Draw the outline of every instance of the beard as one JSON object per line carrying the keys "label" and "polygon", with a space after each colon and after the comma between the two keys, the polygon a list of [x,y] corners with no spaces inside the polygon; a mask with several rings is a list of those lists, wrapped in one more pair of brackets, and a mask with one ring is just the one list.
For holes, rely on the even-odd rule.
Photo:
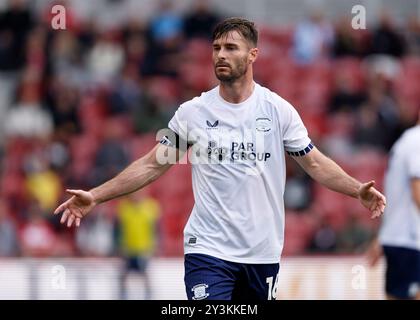
{"label": "beard", "polygon": [[246,62],[247,60],[245,57],[243,60],[239,61],[239,62],[236,68],[231,67],[233,66],[228,67],[228,71],[221,73],[217,71],[217,67],[215,66],[214,72],[218,80],[224,83],[232,83],[236,80],[240,78],[245,74],[246,74],[248,66]]}

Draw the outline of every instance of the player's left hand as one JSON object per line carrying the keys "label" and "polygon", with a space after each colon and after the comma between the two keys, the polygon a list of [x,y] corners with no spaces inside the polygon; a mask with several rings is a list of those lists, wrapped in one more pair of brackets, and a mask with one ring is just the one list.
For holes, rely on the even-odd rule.
{"label": "player's left hand", "polygon": [[375,239],[374,239],[368,248],[367,253],[366,251],[366,256],[368,264],[370,267],[374,267],[378,262],[383,255],[383,251],[382,247],[377,238]]}
{"label": "player's left hand", "polygon": [[363,206],[364,206],[372,212],[371,218],[376,218],[382,215],[384,211],[386,204],[386,197],[373,187],[375,185],[375,181],[370,181],[361,185],[358,191],[358,197]]}

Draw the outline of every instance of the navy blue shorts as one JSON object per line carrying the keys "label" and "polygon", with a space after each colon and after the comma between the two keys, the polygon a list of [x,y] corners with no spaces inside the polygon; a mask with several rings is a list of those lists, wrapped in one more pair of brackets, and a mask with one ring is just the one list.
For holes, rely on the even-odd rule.
{"label": "navy blue shorts", "polygon": [[270,300],[275,299],[276,295],[279,269],[279,263],[271,264],[247,264],[231,262],[203,254],[185,254],[185,275],[184,279],[185,283],[187,296],[189,300],[200,300],[204,299],[213,300]]}
{"label": "navy blue shorts", "polygon": [[406,248],[389,246],[383,246],[386,263],[386,268],[385,285],[386,293],[398,299],[413,299],[416,295],[419,289],[420,283],[420,251]]}
{"label": "navy blue shorts", "polygon": [[127,271],[139,272],[140,273],[145,273],[148,263],[148,258],[140,256],[128,256],[130,257],[126,257],[125,262]]}

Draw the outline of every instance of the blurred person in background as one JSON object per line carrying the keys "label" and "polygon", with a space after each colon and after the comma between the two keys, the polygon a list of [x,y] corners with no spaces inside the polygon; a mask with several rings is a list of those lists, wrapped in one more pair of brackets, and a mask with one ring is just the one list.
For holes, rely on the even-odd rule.
{"label": "blurred person in background", "polygon": [[80,102],[79,98],[80,98],[78,89],[72,85],[68,84],[61,78],[57,77],[52,77],[51,85],[45,97],[47,109],[48,109],[52,117],[54,125],[54,133],[56,136],[64,138],[81,132],[81,128],[78,113],[78,106]]}
{"label": "blurred person in background", "polygon": [[5,118],[5,132],[8,137],[12,137],[17,136],[27,138],[44,138],[50,136],[54,129],[52,116],[48,111],[43,108],[41,98],[39,83],[30,81],[22,84],[19,96],[18,103],[10,108]]}
{"label": "blurred person in background", "polygon": [[386,264],[385,283],[385,291],[387,299],[413,299],[420,300],[420,108],[419,108],[417,125],[407,130],[392,147],[385,182],[385,192],[388,202],[380,228],[378,237],[372,244],[368,251],[369,262],[373,267],[384,254]]}
{"label": "blurred person in background", "polygon": [[369,47],[369,43],[365,39],[365,33],[362,33],[362,30],[356,30],[352,28],[351,20],[349,16],[341,16],[337,21],[335,25],[335,38],[333,48],[332,48],[334,56],[339,58],[353,56],[362,57],[368,53]]}
{"label": "blurred person in background", "polygon": [[204,39],[210,41],[213,28],[219,22],[220,18],[216,13],[212,11],[208,0],[199,0],[194,2],[193,9],[185,15],[184,20],[184,32],[187,39],[199,38]]}
{"label": "blurred person in background", "polygon": [[150,22],[147,29],[148,49],[142,62],[141,69],[142,75],[154,75],[158,74],[173,77],[177,77],[177,68],[180,58],[180,54],[184,37],[183,19],[180,13],[176,12],[172,2],[167,0],[160,0],[157,14],[153,18]]}
{"label": "blurred person in background", "polygon": [[150,258],[153,256],[156,248],[157,223],[161,209],[158,201],[148,194],[148,189],[144,189],[139,192],[131,195],[119,201],[117,208],[117,235],[120,253],[125,259],[125,267],[121,279],[121,297],[128,300],[130,297],[127,287],[127,280],[131,281],[133,276],[141,278],[144,284],[144,299],[149,301],[152,297],[151,284],[147,270]]}
{"label": "blurred person in background", "polygon": [[105,129],[104,134],[104,138],[95,156],[94,167],[92,173],[92,184],[95,185],[102,183],[114,176],[129,164],[129,155],[126,147],[122,142],[124,135],[124,129],[120,123],[109,120],[108,122],[104,124]]}
{"label": "blurred person in background", "polygon": [[34,24],[34,17],[28,5],[29,1],[23,0],[9,0],[5,11],[0,12],[0,71],[15,71],[20,69],[25,64],[25,46],[27,37]]}
{"label": "blurred person in background", "polygon": [[367,99],[366,95],[364,91],[360,90],[352,83],[352,79],[347,75],[343,74],[338,74],[335,79],[335,87],[333,93],[329,102],[329,111],[332,115],[334,113],[341,112],[356,113],[359,109],[363,102]]}
{"label": "blurred person in background", "polygon": [[[213,32],[213,49],[212,53],[214,72],[219,81],[219,85],[197,97],[182,104],[168,124],[169,129],[151,151],[131,164],[114,178],[88,191],[80,190],[66,190],[72,197],[57,207],[55,214],[62,213],[61,222],[69,227],[80,226],[81,220],[99,204],[139,190],[159,178],[193,146],[197,157],[199,153],[205,156],[193,165],[193,184],[195,204],[184,232],[185,289],[188,299],[220,299],[227,300],[244,298],[262,300],[276,299],[276,293],[281,253],[284,241],[284,202],[282,197],[285,181],[285,155],[290,155],[313,178],[327,188],[359,200],[362,206],[370,210],[372,218],[380,217],[386,204],[386,198],[373,187],[375,182],[362,183],[348,175],[333,161],[324,155],[312,144],[307,131],[296,109],[289,103],[268,89],[253,81],[253,65],[258,56],[258,33],[253,22],[240,18],[229,18],[218,24]],[[267,138],[266,147],[251,149],[256,142],[258,131]],[[231,157],[221,157],[219,146],[214,140],[221,142],[223,147],[232,146]],[[246,152],[258,152],[260,158],[234,160],[235,154],[245,156]],[[225,130],[237,131],[225,141],[221,141],[219,136]],[[250,132],[250,137],[236,136],[240,132]],[[162,161],[162,155],[168,155],[171,161]],[[196,129],[201,133],[197,138],[192,136]]]}
{"label": "blurred person in background", "polygon": [[47,71],[49,83],[48,89],[52,92],[47,92],[47,94],[59,94],[64,90],[63,94],[66,94],[65,89],[67,88],[75,90],[78,88],[83,89],[89,81],[89,73],[87,68],[85,68],[85,60],[87,60],[87,55],[91,47],[87,48],[83,47],[82,42],[82,35],[78,35],[68,30],[57,33],[53,33],[50,35],[51,39],[47,43]]}
{"label": "blurred person in background", "polygon": [[374,236],[374,232],[360,221],[360,217],[354,213],[350,211],[348,214],[346,223],[342,229],[338,231],[337,240],[337,245],[338,251],[345,253],[355,253],[357,254],[365,251],[367,246],[370,242]]}
{"label": "blurred person in background", "polygon": [[324,18],[322,10],[313,8],[306,19],[297,25],[294,33],[293,46],[293,56],[297,64],[303,65],[310,64],[322,58],[328,57],[334,42],[334,30],[330,22]]}
{"label": "blurred person in background", "polygon": [[79,255],[87,257],[109,257],[115,254],[116,249],[115,244],[115,212],[111,205],[106,205],[96,210],[96,214],[91,216],[75,235],[75,241],[77,249]]}
{"label": "blurred person in background", "polygon": [[25,213],[26,218],[19,230],[20,247],[24,256],[39,257],[44,257],[53,256],[57,253],[56,250],[57,236],[51,225],[47,221],[46,217],[39,204],[36,200],[32,200]]}
{"label": "blurred person in background", "polygon": [[417,16],[413,16],[408,19],[406,28],[404,34],[405,44],[406,42],[407,48],[407,54],[410,55],[415,55],[419,56],[420,54],[420,18],[416,17]]}
{"label": "blurred person in background", "polygon": [[287,158],[286,163],[286,182],[284,196],[284,203],[286,209],[294,210],[298,212],[302,211],[308,208],[313,199],[313,182],[308,175],[306,175],[304,170],[294,161],[291,159]]}
{"label": "blurred person in background", "polygon": [[10,215],[8,211],[7,203],[4,199],[0,198],[0,257],[4,257],[17,256],[19,252],[18,240],[17,235],[17,227],[15,222]]}
{"label": "blurred person in background", "polygon": [[60,178],[57,173],[52,167],[50,160],[50,155],[44,146],[40,146],[26,157],[23,165],[25,173],[25,187],[30,197],[37,200],[42,210],[46,212],[51,210],[59,200],[62,187]]}
{"label": "blurred person in background", "polygon": [[6,113],[13,99],[13,94],[19,82],[19,73],[25,62],[25,46],[27,37],[34,23],[34,18],[32,12],[28,9],[27,1],[19,0],[9,0],[5,10],[0,13],[0,140],[3,133],[2,128]]}
{"label": "blurred person in background", "polygon": [[146,102],[144,97],[145,91],[141,82],[139,75],[137,66],[133,63],[130,63],[125,66],[119,76],[110,92],[109,99],[110,99],[109,108],[112,115],[125,114],[132,114],[134,118],[134,113],[145,108]]}
{"label": "blurred person in background", "polygon": [[309,249],[310,252],[321,254],[326,253],[331,253],[337,250],[337,232],[332,226],[329,222],[327,218],[321,217],[317,227],[311,239]]}
{"label": "blurred person in background", "polygon": [[371,54],[381,54],[390,55],[396,57],[401,57],[405,52],[405,45],[404,40],[401,34],[397,30],[391,15],[385,8],[380,14],[378,26],[375,29],[372,35]]}
{"label": "blurred person in background", "polygon": [[[362,103],[356,115],[356,124],[353,137],[355,145],[362,146],[366,146],[384,151],[388,151],[395,141],[398,134],[399,124],[399,115],[398,106],[393,91],[391,90],[392,82],[387,76],[381,73],[374,73],[370,81],[367,96],[367,100]],[[384,132],[388,133],[385,136]]]}
{"label": "blurred person in background", "polygon": [[94,85],[109,87],[112,81],[116,79],[122,68],[125,60],[123,48],[119,40],[118,32],[107,31],[100,33],[93,46],[88,54],[86,62],[86,66],[89,71],[89,74]]}

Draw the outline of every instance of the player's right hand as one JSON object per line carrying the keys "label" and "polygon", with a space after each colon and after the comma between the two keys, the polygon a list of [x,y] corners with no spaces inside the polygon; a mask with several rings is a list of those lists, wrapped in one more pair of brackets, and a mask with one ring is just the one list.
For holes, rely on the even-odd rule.
{"label": "player's right hand", "polygon": [[54,212],[55,216],[61,212],[63,212],[60,222],[63,224],[67,222],[67,227],[71,227],[74,222],[76,227],[80,227],[81,219],[89,213],[96,205],[94,198],[91,192],[80,190],[66,190],[66,192],[72,196],[70,199],[58,206]]}

